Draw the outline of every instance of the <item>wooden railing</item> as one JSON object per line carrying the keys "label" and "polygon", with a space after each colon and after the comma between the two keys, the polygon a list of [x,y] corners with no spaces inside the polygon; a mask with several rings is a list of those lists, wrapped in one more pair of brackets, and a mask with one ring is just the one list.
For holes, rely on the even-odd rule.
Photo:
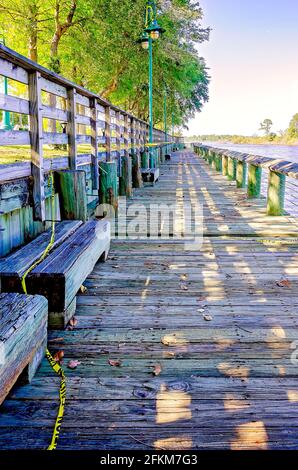
{"label": "wooden railing", "polygon": [[194,144],[194,151],[199,154],[216,170],[220,172],[231,180],[235,180],[238,188],[247,188],[247,194],[248,198],[256,198],[261,196],[262,182],[262,175],[264,168],[268,174],[267,197],[267,215],[278,216],[285,214],[285,203],[286,181],[287,177],[298,180],[298,164],[294,162],[288,161],[281,159],[271,158],[242,153],[225,149],[221,149],[199,144]]}
{"label": "wooden railing", "polygon": [[[50,168],[59,169],[69,168],[74,170],[85,165],[91,164],[92,190],[98,190],[98,160],[110,161],[133,152],[139,153],[145,150],[148,139],[149,124],[141,120],[105,100],[101,97],[37,64],[0,44],[0,75],[24,85],[26,89],[27,99],[8,95],[0,94],[0,110],[27,115],[29,124],[28,130],[0,130],[0,146],[19,145],[31,147],[31,160],[13,165],[0,165],[0,182],[31,176],[33,177],[33,196],[34,220],[45,221],[45,174]],[[57,145],[67,147],[66,156],[61,158],[49,159],[44,158],[44,145]],[[154,128],[154,141],[162,143],[166,141],[164,132]],[[78,145],[90,145],[90,151],[79,154]],[[50,132],[45,126],[46,119]],[[57,129],[57,123],[61,123],[61,127]]]}

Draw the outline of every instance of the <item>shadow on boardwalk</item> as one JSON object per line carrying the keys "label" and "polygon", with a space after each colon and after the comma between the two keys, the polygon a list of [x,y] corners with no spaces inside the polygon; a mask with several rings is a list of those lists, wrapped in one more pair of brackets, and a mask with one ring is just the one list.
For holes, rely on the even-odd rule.
{"label": "shadow on boardwalk", "polygon": [[[165,240],[114,241],[108,263],[98,264],[86,282],[87,292],[78,297],[77,317],[78,323],[74,331],[50,332],[49,346],[52,351],[63,349],[65,353],[65,367],[70,359],[77,359],[82,363],[74,370],[67,369],[67,404],[58,449],[290,449],[298,448],[298,387],[297,382],[298,366],[291,362],[293,340],[298,340],[297,319],[298,296],[297,283],[298,262],[297,245],[290,243],[290,237],[297,237],[298,230],[295,220],[288,217],[274,218],[265,217],[265,200],[247,201],[243,192],[191,153],[183,152],[175,155],[171,162],[163,166],[160,182],[153,188],[149,187],[136,191],[133,201],[141,203],[178,201],[182,205],[192,198],[199,198],[204,208],[204,243],[198,252],[185,251],[183,241]],[[49,442],[58,406],[58,381],[45,360],[31,385],[15,388],[0,409],[0,448],[46,448]],[[110,366],[109,360],[121,360],[120,367]],[[277,281],[288,279],[285,287],[278,287]]]}

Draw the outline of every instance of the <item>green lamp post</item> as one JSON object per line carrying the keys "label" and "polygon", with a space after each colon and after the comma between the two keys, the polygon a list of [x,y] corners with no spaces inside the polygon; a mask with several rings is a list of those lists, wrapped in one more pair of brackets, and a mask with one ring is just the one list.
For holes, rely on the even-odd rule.
{"label": "green lamp post", "polygon": [[167,119],[167,88],[165,85],[164,90],[164,130],[166,146],[166,155],[168,152],[168,136]]}
{"label": "green lamp post", "polygon": [[155,153],[152,148],[152,145],[154,141],[153,132],[153,42],[159,39],[160,35],[164,32],[164,29],[159,26],[157,19],[157,10],[155,0],[147,1],[145,13],[145,27],[140,40],[143,49],[148,50],[149,56],[149,144],[150,168],[155,168],[155,160],[154,155]]}
{"label": "green lamp post", "polygon": [[[10,112],[8,111],[3,111],[3,118],[2,127],[1,125],[2,130],[8,130],[12,129],[12,127],[10,121]],[[8,95],[8,81],[7,77],[3,77],[4,89],[3,88],[4,94],[4,95]],[[0,42],[5,46],[5,39],[4,36]]]}

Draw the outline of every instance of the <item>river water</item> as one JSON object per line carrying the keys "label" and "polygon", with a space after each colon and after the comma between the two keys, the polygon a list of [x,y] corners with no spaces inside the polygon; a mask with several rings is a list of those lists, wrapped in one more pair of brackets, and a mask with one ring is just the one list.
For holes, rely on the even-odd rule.
{"label": "river water", "polygon": [[221,148],[225,148],[237,151],[246,153],[250,153],[254,155],[259,155],[274,158],[279,158],[298,163],[298,146],[274,145],[258,145],[238,144],[215,142],[204,142],[204,144],[215,147]]}
{"label": "river water", "polygon": [[[250,154],[281,159],[298,163],[298,146],[274,145],[259,145],[237,144],[217,142],[204,142],[203,144],[219,148],[223,148]],[[287,177],[286,182],[285,210],[290,214],[298,218],[298,180]],[[262,193],[266,198],[268,183],[268,171],[263,169],[262,188]]]}

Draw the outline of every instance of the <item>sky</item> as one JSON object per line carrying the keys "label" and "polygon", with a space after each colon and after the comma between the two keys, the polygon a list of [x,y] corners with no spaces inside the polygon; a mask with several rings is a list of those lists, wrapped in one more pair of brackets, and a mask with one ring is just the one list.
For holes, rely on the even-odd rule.
{"label": "sky", "polygon": [[273,120],[273,130],[277,131],[286,129],[292,116],[298,112],[298,0],[200,0],[204,13],[203,25],[212,27],[210,41],[198,46],[199,55],[204,57],[210,70],[211,80],[209,101],[204,107],[203,111],[188,123],[189,135],[212,134],[235,134],[248,135],[259,134],[260,122],[267,118]]}

